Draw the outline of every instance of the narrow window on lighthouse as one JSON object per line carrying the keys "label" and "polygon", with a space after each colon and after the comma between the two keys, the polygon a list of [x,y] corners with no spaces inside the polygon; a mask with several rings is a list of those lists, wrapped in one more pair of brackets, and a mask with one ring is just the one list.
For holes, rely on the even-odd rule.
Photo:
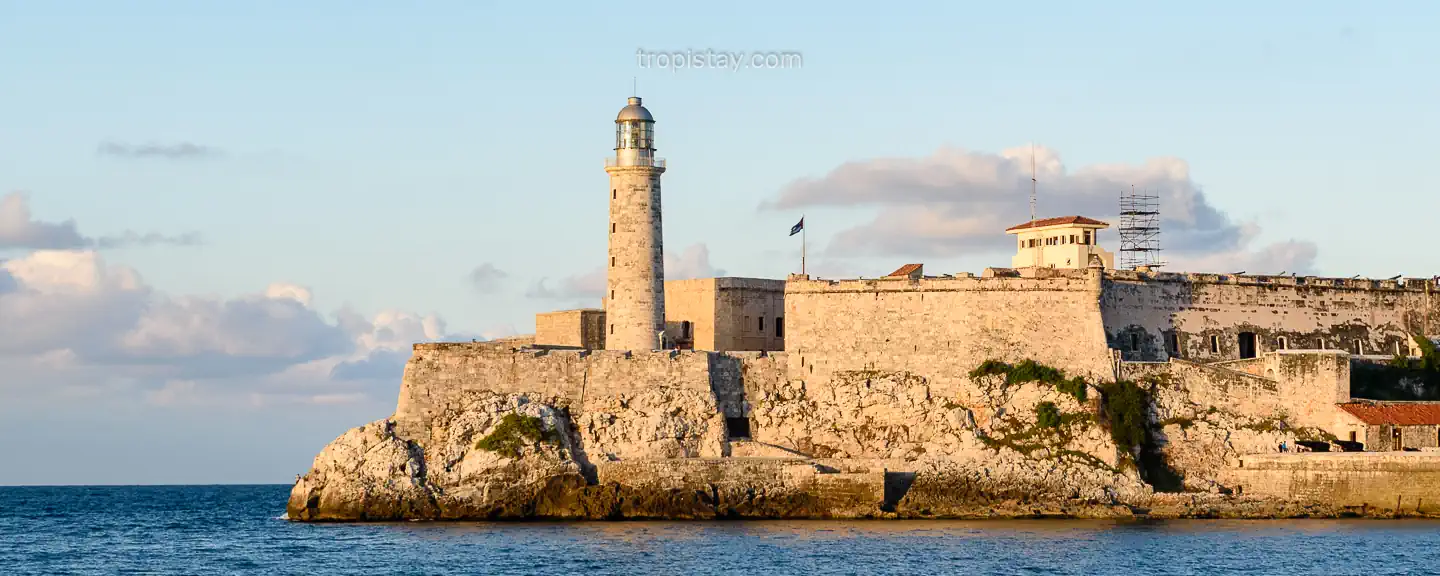
{"label": "narrow window on lighthouse", "polygon": [[611,232],[612,234],[616,232],[616,224],[612,222]]}
{"label": "narrow window on lighthouse", "polygon": [[611,259],[610,266],[613,267],[615,266],[615,257],[612,256]]}
{"label": "narrow window on lighthouse", "polygon": [[612,189],[612,199],[616,199],[618,198],[618,194],[617,189]]}

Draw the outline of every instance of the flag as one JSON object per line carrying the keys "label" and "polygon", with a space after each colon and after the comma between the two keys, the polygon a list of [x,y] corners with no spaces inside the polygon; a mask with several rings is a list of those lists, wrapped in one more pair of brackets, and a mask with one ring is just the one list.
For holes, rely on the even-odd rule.
{"label": "flag", "polygon": [[802,217],[798,223],[793,226],[790,231],[789,235],[792,236],[802,231],[804,227],[804,218]]}

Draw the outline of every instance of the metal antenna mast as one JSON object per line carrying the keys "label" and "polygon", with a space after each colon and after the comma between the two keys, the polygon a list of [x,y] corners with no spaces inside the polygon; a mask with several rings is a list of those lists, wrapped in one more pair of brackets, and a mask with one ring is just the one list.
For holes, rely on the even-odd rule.
{"label": "metal antenna mast", "polygon": [[[1030,228],[1033,234],[1036,222],[1037,180],[1036,174],[1035,145],[1032,140],[1032,188],[1030,196]],[[1036,240],[1036,246],[1033,252],[1034,256],[1033,266],[1040,267],[1043,260],[1041,253],[1043,250],[1043,241]]]}
{"label": "metal antenna mast", "polygon": [[1035,151],[1035,145],[1032,141],[1032,189],[1030,197],[1030,213],[1031,227],[1033,228],[1036,217],[1036,191],[1037,185]]}
{"label": "metal antenna mast", "polygon": [[1140,267],[1159,267],[1165,264],[1160,258],[1160,216],[1158,195],[1147,191],[1136,192],[1133,184],[1128,194],[1122,189],[1120,199],[1120,224],[1118,230],[1120,238],[1120,269],[1136,269]]}

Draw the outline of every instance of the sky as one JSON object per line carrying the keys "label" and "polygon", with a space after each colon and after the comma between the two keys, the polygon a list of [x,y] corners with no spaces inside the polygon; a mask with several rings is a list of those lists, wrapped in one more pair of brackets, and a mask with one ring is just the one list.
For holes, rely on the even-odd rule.
{"label": "sky", "polygon": [[[668,277],[742,276],[780,278],[799,269],[801,243],[787,231],[804,215],[810,273],[828,277],[878,276],[911,261],[933,274],[1007,265],[1013,249],[1002,229],[1029,219],[1030,164],[1035,163],[1038,214],[1115,218],[1120,190],[1133,186],[1161,197],[1162,243],[1171,270],[1429,277],[1440,271],[1440,252],[1426,249],[1440,178],[1428,165],[1436,152],[1440,5],[1425,2],[993,3],[728,2],[720,5],[339,1],[215,3],[0,0],[0,434],[0,484],[288,483],[332,438],[391,413],[412,342],[489,338],[531,332],[534,312],[599,304],[606,247],[607,155],[612,154],[615,113],[636,93],[655,116],[658,154],[667,159],[663,215]],[[665,53],[740,54],[743,68],[661,67]],[[1100,242],[1117,249],[1113,229]]]}

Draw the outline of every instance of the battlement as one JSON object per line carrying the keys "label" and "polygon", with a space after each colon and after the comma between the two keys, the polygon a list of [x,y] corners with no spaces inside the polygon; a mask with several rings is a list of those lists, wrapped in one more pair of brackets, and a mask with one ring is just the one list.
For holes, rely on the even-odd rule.
{"label": "battlement", "polygon": [[1089,291],[1098,289],[1099,273],[1086,270],[1037,268],[1025,269],[1007,269],[987,268],[981,276],[977,277],[970,273],[912,278],[905,276],[847,279],[811,279],[807,276],[792,276],[785,286],[786,294],[838,293],[855,292],[907,292],[920,291],[943,292],[1016,291]]}
{"label": "battlement", "polygon": [[1405,291],[1427,293],[1438,288],[1435,279],[1417,278],[1378,279],[1364,278],[1341,278],[1312,276],[1193,273],[1125,270],[1106,270],[1106,280],[1118,281],[1205,284],[1230,285],[1310,287],[1363,290]]}

